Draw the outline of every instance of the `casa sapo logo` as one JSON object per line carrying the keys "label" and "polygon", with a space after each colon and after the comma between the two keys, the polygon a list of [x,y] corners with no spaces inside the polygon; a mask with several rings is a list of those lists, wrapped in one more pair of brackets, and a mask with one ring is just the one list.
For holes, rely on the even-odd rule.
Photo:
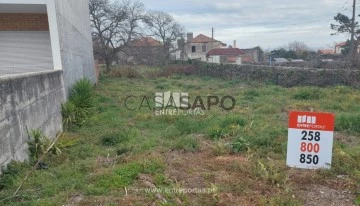
{"label": "casa sapo logo", "polygon": [[234,110],[236,103],[235,97],[229,96],[225,96],[207,95],[206,97],[198,96],[190,96],[188,92],[169,92],[156,92],[154,96],[135,96],[131,95],[126,97],[124,101],[124,105],[127,110],[134,111],[143,111],[145,110],[150,111],[154,111],[155,115],[204,115],[206,110],[208,111],[215,107],[219,107],[226,111]]}

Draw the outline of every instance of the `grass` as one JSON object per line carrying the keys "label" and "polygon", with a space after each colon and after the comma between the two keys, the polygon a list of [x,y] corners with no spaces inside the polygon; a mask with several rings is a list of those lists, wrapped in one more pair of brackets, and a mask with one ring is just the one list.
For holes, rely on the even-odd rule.
{"label": "grass", "polygon": [[[51,156],[44,160],[49,164],[49,170],[37,170],[25,184],[17,197],[3,202],[7,205],[60,205],[69,204],[74,196],[82,195],[82,205],[95,200],[100,204],[105,205],[117,204],[130,205],[150,204],[155,202],[159,205],[178,205],[179,201],[187,205],[214,205],[229,201],[237,201],[233,205],[301,205],[308,200],[300,195],[294,195],[299,188],[310,187],[314,180],[320,183],[336,181],[345,186],[339,189],[349,189],[355,192],[359,190],[360,180],[360,113],[360,91],[341,86],[327,88],[305,87],[285,88],[272,85],[234,80],[227,81],[209,77],[183,76],[177,75],[166,78],[144,78],[150,72],[139,69],[135,75],[127,68],[126,73],[113,74],[117,77],[103,76],[96,90],[96,115],[87,121],[80,127],[73,128],[70,134],[77,137],[78,144],[64,150],[60,156]],[[332,169],[328,171],[304,172],[303,176],[294,174],[294,170],[285,167],[287,135],[287,113],[290,110],[323,111],[336,113],[336,135]],[[231,111],[226,111],[215,105],[203,115],[157,116],[147,107],[140,107],[144,96],[151,97],[157,92],[180,91],[187,92],[192,96],[201,96],[206,104],[208,94],[221,96],[232,95],[236,100],[236,107]],[[141,174],[145,174],[153,178],[153,183],[158,187],[184,188],[191,187],[218,187],[217,193],[209,194],[163,194],[168,202],[163,204],[155,194],[139,193],[132,192],[131,188],[145,188],[137,177]],[[0,179],[0,200],[10,196],[24,177],[30,166],[26,163],[12,163]],[[247,160],[241,163],[232,161],[226,164],[216,161],[216,156],[240,156]],[[124,108],[124,101],[129,95],[134,96],[131,107],[136,109],[131,111]],[[338,179],[337,175],[346,175],[350,183]],[[359,205],[359,197],[353,197],[353,203]],[[191,177],[205,178],[204,182],[196,180]],[[150,107],[155,104],[150,97]],[[327,184],[330,189],[338,186]],[[227,199],[231,195],[239,198]],[[149,68],[157,73],[159,69]],[[300,177],[309,180],[304,182]],[[139,73],[142,77],[136,78]]]}

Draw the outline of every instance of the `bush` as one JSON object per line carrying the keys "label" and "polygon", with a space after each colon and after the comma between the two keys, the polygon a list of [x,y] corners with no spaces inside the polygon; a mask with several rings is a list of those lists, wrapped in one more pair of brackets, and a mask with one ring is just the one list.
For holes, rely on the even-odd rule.
{"label": "bush", "polygon": [[76,139],[69,138],[63,133],[59,134],[59,138],[57,140],[51,148],[50,147],[53,142],[53,140],[52,140],[46,136],[45,136],[39,129],[30,131],[30,141],[28,141],[29,150],[33,160],[37,161],[48,149],[50,154],[58,155],[61,154],[61,149],[72,146],[78,143]]}
{"label": "bush", "polygon": [[62,104],[61,105],[61,112],[63,119],[63,123],[64,127],[68,127],[70,125],[76,124],[77,120],[76,119],[76,107],[72,102],[68,101],[66,103]]}
{"label": "bush", "polygon": [[129,66],[125,66],[121,67],[118,67],[113,69],[109,72],[109,76],[117,78],[142,78],[142,76],[136,69]]}
{"label": "bush", "polygon": [[336,117],[335,129],[338,131],[344,131],[352,133],[360,133],[360,115],[356,114],[341,114]]}
{"label": "bush", "polygon": [[110,134],[106,134],[101,137],[102,144],[105,146],[114,146],[118,144],[127,140],[127,137],[122,133],[108,133]]}
{"label": "bush", "polygon": [[137,130],[135,129],[123,129],[122,131],[112,132],[104,134],[101,138],[101,141],[104,146],[115,146],[119,144],[129,140],[131,138],[135,138],[139,135]]}
{"label": "bush", "polygon": [[191,135],[183,137],[181,137],[175,141],[172,148],[177,150],[192,151],[190,152],[196,151],[199,147],[199,142],[197,138]]}
{"label": "bush", "polygon": [[293,96],[294,99],[299,100],[318,100],[322,96],[319,90],[313,89],[308,89],[304,88],[296,92]]}
{"label": "bush", "polygon": [[93,83],[89,80],[84,78],[77,81],[73,86],[70,92],[69,101],[61,105],[61,112],[62,114],[64,127],[67,128],[75,125],[80,126],[95,113],[95,96],[94,87]]}
{"label": "bush", "polygon": [[25,172],[29,167],[30,166],[24,163],[21,163],[13,161],[7,165],[6,168],[2,168],[2,173],[0,176],[0,190],[4,189],[9,188],[14,185],[15,182],[19,175]]}

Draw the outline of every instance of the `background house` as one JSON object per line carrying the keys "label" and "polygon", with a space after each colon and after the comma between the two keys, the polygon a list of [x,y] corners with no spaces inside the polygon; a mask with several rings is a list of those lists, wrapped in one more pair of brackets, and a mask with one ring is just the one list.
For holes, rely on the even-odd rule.
{"label": "background house", "polygon": [[125,48],[122,52],[118,54],[119,56],[120,61],[127,63],[134,64],[155,64],[159,63],[164,62],[165,59],[164,48],[163,44],[160,42],[151,37],[141,37],[143,38],[136,39],[131,42],[129,46]]}
{"label": "background house", "polygon": [[347,44],[347,42],[341,42],[335,45],[335,54],[342,54],[342,52],[346,46]]}
{"label": "background house", "polygon": [[195,59],[200,60],[206,62],[207,60],[206,54],[211,50],[217,48],[221,48],[226,46],[226,44],[222,43],[222,42],[206,36],[202,34],[199,35],[194,38],[193,37],[193,33],[188,33],[187,36],[187,40],[185,44],[184,48],[182,52],[182,60]]}
{"label": "background house", "polygon": [[254,47],[256,48],[241,49],[241,50],[246,53],[242,56],[242,59],[243,63],[254,63],[263,62],[264,60],[264,54],[260,47]]}
{"label": "background house", "polygon": [[334,49],[320,49],[322,50],[318,50],[318,54],[325,55],[330,55],[335,53]]}
{"label": "background house", "polygon": [[208,63],[227,64],[234,64],[241,65],[242,63],[242,57],[240,57],[246,53],[237,48],[217,48],[211,50],[206,54],[207,60]]}

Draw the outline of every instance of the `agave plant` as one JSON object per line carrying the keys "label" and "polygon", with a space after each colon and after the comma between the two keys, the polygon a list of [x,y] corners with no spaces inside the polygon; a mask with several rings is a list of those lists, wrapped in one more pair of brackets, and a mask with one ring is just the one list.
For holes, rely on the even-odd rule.
{"label": "agave plant", "polygon": [[95,109],[95,105],[94,90],[93,85],[91,81],[87,79],[79,79],[73,86],[70,93],[69,101],[64,104],[62,104],[61,108],[63,119],[64,127],[66,128],[72,125],[76,125],[79,126],[83,124],[86,120],[94,114]]}
{"label": "agave plant", "polygon": [[76,123],[76,108],[74,104],[71,102],[69,101],[61,105],[61,112],[63,119],[63,124],[65,128],[65,129],[69,126],[75,123]]}
{"label": "agave plant", "polygon": [[31,153],[34,160],[37,161],[41,155],[43,155],[48,149],[50,154],[59,155],[61,154],[61,149],[76,145],[78,141],[78,140],[73,138],[69,138],[65,133],[57,134],[60,136],[59,137],[55,143],[56,144],[52,144],[53,142],[54,141],[44,135],[39,129],[36,130],[34,130],[30,131],[30,139],[32,139],[28,142],[30,153]]}
{"label": "agave plant", "polygon": [[28,144],[30,152],[34,160],[38,160],[38,159],[46,150],[47,149],[45,144],[46,140],[47,139],[39,129],[35,130],[30,131],[30,141],[28,141]]}

